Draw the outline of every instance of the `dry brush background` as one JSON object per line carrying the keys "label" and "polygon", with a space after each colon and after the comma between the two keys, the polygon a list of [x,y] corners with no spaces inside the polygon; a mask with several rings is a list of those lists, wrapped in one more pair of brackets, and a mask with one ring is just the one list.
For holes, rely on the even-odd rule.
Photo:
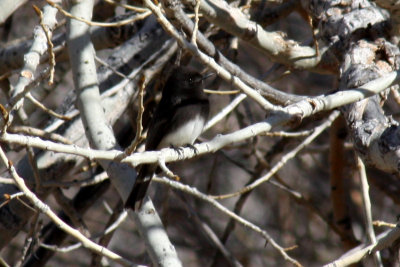
{"label": "dry brush background", "polygon": [[[399,4],[395,1],[249,0],[236,1],[208,0],[115,1],[111,0],[52,1],[2,0],[0,4],[0,112],[0,262],[2,266],[91,266],[146,265],[157,266],[345,266],[356,263],[362,266],[399,266],[399,171],[400,161],[398,69]],[[160,152],[143,152],[143,141],[148,123],[169,70],[177,62],[217,74],[206,86],[212,91],[210,123],[196,145],[197,153],[188,147],[179,151],[165,149]],[[124,211],[123,207],[136,175],[135,166],[157,161],[165,170],[179,176],[179,181],[161,175],[153,181],[143,209],[138,213]]]}

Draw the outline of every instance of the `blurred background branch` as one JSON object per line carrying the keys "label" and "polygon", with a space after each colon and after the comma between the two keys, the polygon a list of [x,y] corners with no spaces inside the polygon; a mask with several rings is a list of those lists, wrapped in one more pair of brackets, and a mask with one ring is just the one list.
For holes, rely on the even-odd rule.
{"label": "blurred background branch", "polygon": [[[0,1],[0,141],[2,162],[0,166],[0,263],[7,266],[108,266],[116,263],[170,266],[342,266],[353,263],[391,267],[399,259],[399,230],[384,228],[397,224],[399,211],[399,95],[398,3],[394,1],[334,1],[250,0],[234,1],[212,0],[158,1],[112,0],[84,0],[69,6],[61,1],[5,1]],[[207,92],[225,92],[209,94],[211,105],[210,121],[195,147],[143,153],[147,129],[165,81],[176,62],[204,72],[216,72],[214,78],[207,79]],[[136,167],[149,162],[166,162],[165,168],[180,177],[180,182],[162,177],[155,178],[142,212],[128,214],[122,208],[136,176]],[[146,78],[146,85],[138,102],[141,76]],[[135,138],[134,151],[124,152]],[[54,72],[51,85],[47,77]]]}

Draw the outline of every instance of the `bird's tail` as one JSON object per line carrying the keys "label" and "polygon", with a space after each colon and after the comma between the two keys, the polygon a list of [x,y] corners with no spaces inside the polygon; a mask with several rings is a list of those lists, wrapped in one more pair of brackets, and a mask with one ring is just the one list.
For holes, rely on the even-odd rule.
{"label": "bird's tail", "polygon": [[148,188],[150,184],[153,173],[147,171],[146,165],[144,165],[140,170],[135,182],[132,190],[125,204],[125,208],[129,208],[135,211],[139,210],[142,205],[143,200],[146,194]]}

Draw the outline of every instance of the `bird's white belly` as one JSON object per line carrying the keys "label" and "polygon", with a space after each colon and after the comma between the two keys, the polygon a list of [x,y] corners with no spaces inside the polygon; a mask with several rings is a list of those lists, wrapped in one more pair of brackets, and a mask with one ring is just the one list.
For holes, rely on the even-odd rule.
{"label": "bird's white belly", "polygon": [[198,116],[188,122],[163,138],[158,147],[158,149],[167,147],[172,146],[176,147],[183,146],[189,144],[193,144],[197,138],[202,132],[205,122],[206,121],[199,116]]}

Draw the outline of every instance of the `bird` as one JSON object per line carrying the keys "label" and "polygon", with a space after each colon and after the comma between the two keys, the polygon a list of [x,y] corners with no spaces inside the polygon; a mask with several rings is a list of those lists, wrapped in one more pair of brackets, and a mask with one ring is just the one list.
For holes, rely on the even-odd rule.
{"label": "bird", "polygon": [[[198,72],[188,67],[180,66],[174,69],[171,75],[166,82],[162,92],[162,97],[149,124],[145,148],[146,151],[159,150],[163,148],[170,147],[176,148],[187,145],[192,146],[202,132],[209,114],[210,104],[207,96],[204,92],[204,81],[205,77]],[[125,204],[125,208],[129,208],[138,211],[141,206],[152,178],[157,169],[157,164],[144,164],[139,168],[138,173],[131,192]]]}

